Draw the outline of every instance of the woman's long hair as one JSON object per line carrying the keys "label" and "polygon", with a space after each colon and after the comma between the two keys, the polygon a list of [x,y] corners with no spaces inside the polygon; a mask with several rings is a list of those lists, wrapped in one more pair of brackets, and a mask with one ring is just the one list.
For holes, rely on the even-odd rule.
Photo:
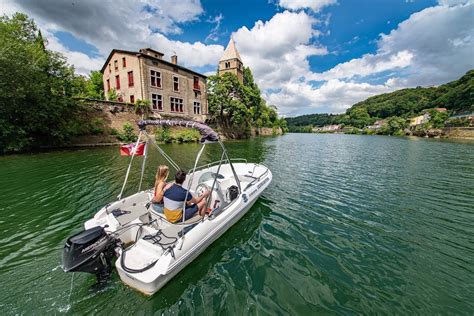
{"label": "woman's long hair", "polygon": [[155,183],[155,187],[160,181],[166,182],[167,178],[169,174],[169,170],[168,166],[164,165],[160,165],[157,170]]}

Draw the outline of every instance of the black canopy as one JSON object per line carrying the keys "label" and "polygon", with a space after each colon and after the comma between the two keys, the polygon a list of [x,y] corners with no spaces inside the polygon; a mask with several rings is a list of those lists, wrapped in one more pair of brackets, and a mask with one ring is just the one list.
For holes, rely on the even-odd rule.
{"label": "black canopy", "polygon": [[198,129],[201,135],[201,143],[206,141],[211,142],[217,142],[219,139],[219,135],[211,128],[205,124],[193,121],[185,120],[166,120],[160,119],[158,120],[142,120],[137,124],[142,131],[145,127],[149,125],[170,126],[178,126],[190,128],[194,128]]}

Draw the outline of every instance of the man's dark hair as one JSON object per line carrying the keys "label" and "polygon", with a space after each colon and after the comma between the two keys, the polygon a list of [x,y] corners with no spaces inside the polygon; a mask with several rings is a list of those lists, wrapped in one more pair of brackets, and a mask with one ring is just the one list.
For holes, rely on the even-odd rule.
{"label": "man's dark hair", "polygon": [[184,180],[185,182],[186,176],[186,171],[182,170],[178,170],[176,173],[175,178],[175,182],[178,184],[183,184]]}

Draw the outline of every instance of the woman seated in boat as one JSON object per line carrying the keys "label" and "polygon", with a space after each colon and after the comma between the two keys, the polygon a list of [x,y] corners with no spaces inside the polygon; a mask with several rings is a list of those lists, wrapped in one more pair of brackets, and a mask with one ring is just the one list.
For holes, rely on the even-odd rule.
{"label": "woman seated in boat", "polygon": [[182,170],[178,170],[175,176],[175,183],[170,186],[164,193],[163,199],[164,205],[164,213],[168,221],[173,222],[173,223],[182,220],[184,201],[186,201],[186,206],[184,212],[184,221],[192,218],[198,211],[202,218],[205,214],[205,209],[207,202],[206,197],[210,194],[207,192],[196,198],[182,186],[186,178],[186,172]]}
{"label": "woman seated in boat", "polygon": [[165,190],[172,185],[166,182],[169,174],[169,170],[168,166],[164,165],[160,165],[157,170],[154,189],[154,196],[152,200],[152,207],[155,212],[163,213],[163,198]]}

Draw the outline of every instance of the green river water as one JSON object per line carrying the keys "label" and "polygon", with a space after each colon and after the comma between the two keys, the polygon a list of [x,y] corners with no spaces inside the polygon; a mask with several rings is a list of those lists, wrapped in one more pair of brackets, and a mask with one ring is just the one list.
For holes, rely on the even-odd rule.
{"label": "green river water", "polygon": [[[93,275],[64,273],[60,266],[62,247],[66,238],[81,229],[83,222],[118,194],[128,162],[127,157],[120,157],[117,147],[60,151],[26,155],[0,157],[0,314],[207,314],[273,314],[317,315],[322,314],[474,314],[474,142],[349,135],[291,134],[279,137],[225,142],[231,157],[265,163],[273,171],[273,181],[251,210],[200,256],[154,296],[146,297],[121,283],[116,273],[106,286],[97,286]],[[199,144],[162,146],[183,168],[191,168]],[[163,161],[154,151],[146,170],[146,186],[152,186],[156,166]],[[219,148],[209,145],[203,155],[204,163],[219,159]],[[128,193],[136,191],[140,166],[134,166]]]}

